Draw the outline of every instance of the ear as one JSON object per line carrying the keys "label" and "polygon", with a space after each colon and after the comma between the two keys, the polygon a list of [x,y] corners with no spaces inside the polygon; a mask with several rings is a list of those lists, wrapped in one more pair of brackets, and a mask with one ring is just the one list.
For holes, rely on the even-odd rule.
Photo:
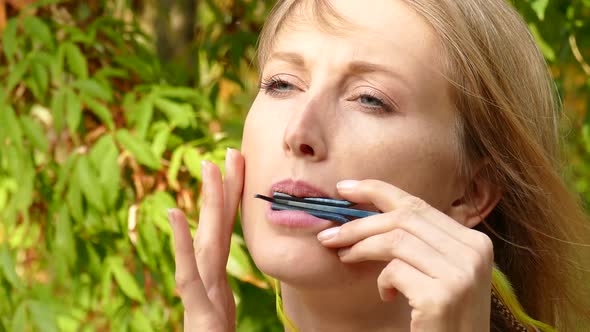
{"label": "ear", "polygon": [[491,165],[486,161],[481,163],[472,177],[467,184],[463,193],[459,193],[462,195],[453,201],[448,211],[448,215],[462,224],[467,227],[472,228],[476,226],[488,216],[499,202],[502,196],[502,191],[500,187],[492,182],[486,175],[486,168]]}

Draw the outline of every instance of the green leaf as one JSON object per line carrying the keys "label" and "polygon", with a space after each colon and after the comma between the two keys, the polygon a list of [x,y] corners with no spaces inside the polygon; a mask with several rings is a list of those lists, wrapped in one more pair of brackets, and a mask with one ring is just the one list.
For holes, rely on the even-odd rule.
{"label": "green leaf", "polygon": [[40,91],[39,91],[41,95],[45,95],[49,86],[49,79],[48,72],[45,66],[38,62],[33,62],[32,66],[31,66],[33,77],[37,84]]}
{"label": "green leaf", "polygon": [[47,25],[42,20],[35,16],[26,16],[23,20],[23,28],[26,34],[33,40],[37,40],[49,47],[52,48],[54,47],[54,42],[53,37],[51,31]]}
{"label": "green leaf", "polygon": [[108,261],[110,267],[115,279],[117,283],[121,289],[129,298],[137,301],[142,303],[145,302],[144,294],[141,291],[135,279],[124,266],[123,259],[120,257],[111,257]]}
{"label": "green leaf", "polygon": [[85,156],[81,156],[78,160],[76,170],[77,177],[80,185],[80,189],[84,195],[88,203],[100,212],[106,212],[105,204],[97,173],[90,164],[88,158]]}
{"label": "green leaf", "polygon": [[133,135],[128,131],[124,129],[117,130],[116,137],[117,141],[141,164],[156,170],[160,170],[161,166],[159,159],[155,156],[147,143],[139,138]]}
{"label": "green leaf", "polygon": [[172,125],[177,126],[181,128],[186,128],[190,126],[195,124],[195,115],[192,108],[189,104],[179,103],[163,98],[156,98],[154,101],[154,105],[161,111],[163,112],[170,121]]}
{"label": "green leaf", "polygon": [[542,37],[537,27],[534,23],[529,23],[529,29],[534,37],[542,52],[544,56],[547,60],[552,62],[555,61],[556,57],[555,52],[551,47]]}
{"label": "green leaf", "polygon": [[155,157],[161,158],[163,154],[166,149],[168,141],[168,139],[171,133],[171,128],[167,127],[166,127],[156,132],[154,136],[151,148],[154,153]]}
{"label": "green leaf", "polygon": [[172,155],[171,159],[167,173],[167,179],[170,186],[176,190],[181,189],[177,179],[179,170],[180,170],[183,155],[184,155],[185,146],[181,146],[176,148]]}
{"label": "green leaf", "polygon": [[14,61],[13,57],[16,54],[18,45],[17,44],[18,40],[17,38],[18,18],[11,18],[8,22],[4,29],[2,36],[2,46],[4,53],[6,57],[10,62]]}
{"label": "green leaf", "polygon": [[9,331],[26,331],[27,323],[29,321],[27,315],[27,300],[20,302],[18,306],[15,311],[14,316],[12,317],[11,330]]}
{"label": "green leaf", "polygon": [[120,181],[120,169],[117,161],[119,154],[112,135],[104,135],[99,139],[90,152],[89,156],[94,166],[99,172],[99,181],[105,197],[104,198],[108,207],[113,208],[118,197]]}
{"label": "green leaf", "polygon": [[61,45],[69,70],[80,79],[88,79],[88,74],[87,61],[86,59],[78,47],[74,44],[67,42]]}
{"label": "green leaf", "polygon": [[531,3],[531,7],[535,12],[539,20],[543,21],[545,17],[545,13],[548,5],[549,4],[549,0],[533,0]]}
{"label": "green leaf", "polygon": [[143,98],[137,105],[134,110],[135,122],[135,127],[138,137],[145,138],[149,126],[152,120],[153,115],[154,111],[154,106],[151,98],[149,96]]}
{"label": "green leaf", "polygon": [[141,308],[135,308],[137,309],[133,311],[133,319],[131,323],[131,331],[142,332],[149,332],[154,331],[151,324],[149,319],[148,318],[144,313],[139,310]]}
{"label": "green leaf", "polygon": [[29,58],[26,58],[17,62],[12,68],[8,76],[5,90],[8,93],[19,83],[23,80],[23,77],[29,68],[30,60]]}
{"label": "green leaf", "polygon": [[90,97],[84,96],[84,101],[88,107],[110,130],[114,130],[114,124],[112,116],[110,110],[105,106],[101,103],[94,99]]}
{"label": "green leaf", "polygon": [[74,233],[73,232],[71,219],[68,210],[68,206],[65,204],[60,208],[55,221],[55,232],[54,236],[55,240],[55,246],[61,257],[67,261],[69,267],[73,267],[77,257],[77,251],[75,247]]}
{"label": "green leaf", "polygon": [[112,101],[112,93],[110,89],[96,81],[92,79],[87,79],[83,80],[79,80],[72,83],[72,86],[79,89],[80,93],[105,101]]}
{"label": "green leaf", "polygon": [[232,238],[230,246],[230,251],[226,267],[226,271],[231,275],[244,282],[247,282],[259,287],[264,288],[268,287],[267,283],[256,276],[255,270],[244,247],[244,241],[238,234],[232,234]]}
{"label": "green leaf", "polygon": [[65,121],[66,99],[66,93],[64,89],[58,89],[53,95],[50,105],[52,115],[53,119],[53,126],[55,130],[59,135],[64,127]]}
{"label": "green leaf", "polygon": [[55,319],[55,314],[49,304],[38,301],[29,301],[29,308],[32,319],[35,324],[39,330],[50,332],[56,332],[58,331]]}
{"label": "green leaf", "polygon": [[8,140],[3,139],[0,144],[14,144],[18,148],[22,147],[22,132],[17,117],[14,110],[11,106],[5,105],[0,105],[0,128],[3,128],[0,132],[0,137],[8,138]]}
{"label": "green leaf", "polygon": [[15,288],[19,290],[23,289],[23,283],[19,277],[16,273],[14,260],[10,251],[7,243],[6,243],[0,247],[0,263],[1,261],[0,267],[3,275],[10,284]]}
{"label": "green leaf", "polygon": [[41,125],[28,115],[23,115],[20,119],[22,126],[23,131],[33,146],[39,150],[43,152],[48,152],[48,141],[45,135],[44,130]]}
{"label": "green leaf", "polygon": [[66,122],[72,134],[77,132],[78,127],[80,123],[82,115],[82,104],[80,98],[74,91],[70,89],[64,90],[65,96],[65,104],[66,118]]}
{"label": "green leaf", "polygon": [[184,163],[187,167],[191,175],[200,181],[201,181],[201,164],[203,157],[199,154],[197,150],[193,148],[187,148],[184,153],[183,157]]}

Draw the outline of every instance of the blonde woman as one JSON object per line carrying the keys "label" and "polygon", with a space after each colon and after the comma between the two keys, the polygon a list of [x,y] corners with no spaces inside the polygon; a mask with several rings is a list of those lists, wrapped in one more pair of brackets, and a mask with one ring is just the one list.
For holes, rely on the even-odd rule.
{"label": "blonde woman", "polygon": [[[522,20],[504,0],[367,0],[313,1],[279,0],[261,35],[259,54],[261,89],[246,118],[241,152],[228,150],[224,180],[215,164],[203,164],[204,200],[194,243],[181,211],[169,211],[175,237],[177,282],[185,309],[186,331],[235,331],[235,307],[225,271],[234,216],[241,201],[244,236],[251,254],[260,270],[279,281],[283,304],[281,311],[287,330],[312,331],[543,331],[582,331],[581,321],[589,321],[589,233],[582,209],[563,183],[559,173],[556,99],[546,66]],[[354,201],[360,209],[383,212],[342,225],[298,211],[273,211],[269,203],[253,198],[257,194],[268,195],[278,191],[296,196],[327,197]]]}

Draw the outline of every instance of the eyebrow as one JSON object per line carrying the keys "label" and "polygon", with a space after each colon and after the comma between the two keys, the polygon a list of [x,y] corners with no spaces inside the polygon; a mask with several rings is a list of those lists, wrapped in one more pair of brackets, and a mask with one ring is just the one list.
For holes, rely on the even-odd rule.
{"label": "eyebrow", "polygon": [[[348,64],[348,74],[355,75],[359,75],[368,73],[381,72],[394,77],[402,81],[405,85],[410,86],[409,81],[403,76],[389,67],[384,65],[363,61],[353,61]],[[281,60],[292,64],[298,67],[305,68],[306,64],[304,57],[301,54],[293,52],[276,52],[269,55],[268,61],[273,60]]]}

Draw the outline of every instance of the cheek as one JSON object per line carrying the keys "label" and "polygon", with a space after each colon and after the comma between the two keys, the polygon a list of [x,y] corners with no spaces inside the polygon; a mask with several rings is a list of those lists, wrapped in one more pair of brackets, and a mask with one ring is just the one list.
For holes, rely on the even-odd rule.
{"label": "cheek", "polygon": [[442,208],[457,185],[457,174],[459,162],[453,131],[445,128],[439,129],[408,121],[400,124],[390,126],[387,131],[367,131],[367,135],[348,141],[347,150],[343,150],[341,159],[338,163],[345,168],[344,172],[355,175],[359,179],[367,178],[378,179],[392,184],[413,195],[420,197],[434,206]]}

